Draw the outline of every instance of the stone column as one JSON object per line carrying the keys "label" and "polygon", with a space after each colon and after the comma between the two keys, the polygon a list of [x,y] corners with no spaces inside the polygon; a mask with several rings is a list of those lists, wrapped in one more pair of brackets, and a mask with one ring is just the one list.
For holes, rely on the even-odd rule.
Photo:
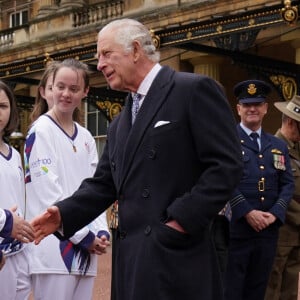
{"label": "stone column", "polygon": [[215,64],[199,64],[194,66],[194,72],[199,74],[203,74],[211,77],[216,80],[219,80],[219,65]]}
{"label": "stone column", "polygon": [[208,54],[204,53],[198,53],[188,52],[190,53],[183,54],[181,58],[187,60],[193,65],[194,69],[194,73],[196,73],[206,75],[218,81],[219,81],[220,77],[219,68],[222,58],[217,57],[213,57]]}
{"label": "stone column", "polygon": [[53,0],[41,0],[40,2],[40,6],[37,17],[44,17],[55,12],[57,9],[58,8],[56,4],[54,3],[57,1]]}
{"label": "stone column", "polygon": [[61,0],[60,3],[60,9],[64,9],[65,10],[73,8],[82,7],[86,4],[85,1],[86,0]]}

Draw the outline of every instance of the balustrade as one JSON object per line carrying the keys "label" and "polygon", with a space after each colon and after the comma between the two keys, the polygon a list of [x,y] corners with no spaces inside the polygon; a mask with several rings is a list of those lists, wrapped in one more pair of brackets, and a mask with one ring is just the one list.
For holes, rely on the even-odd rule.
{"label": "balustrade", "polygon": [[78,27],[95,23],[101,22],[104,20],[120,16],[122,16],[123,12],[123,1],[106,1],[102,3],[85,9],[81,9],[74,12],[73,13],[73,27]]}
{"label": "balustrade", "polygon": [[[124,1],[119,1],[113,1],[104,1],[96,5],[94,5],[87,7],[77,8],[73,10],[67,11],[60,15],[64,16],[70,14],[72,22],[72,27],[79,27],[100,23],[105,20],[109,20],[109,19],[122,16],[123,12],[123,7]],[[25,29],[28,34],[28,41],[30,41],[31,35],[34,40],[36,37],[36,30],[39,30],[39,27],[44,28],[38,25],[52,18],[57,20],[57,14],[52,14],[44,17],[39,16],[36,18],[31,20],[28,24],[0,31],[0,50],[4,48],[10,47],[24,42],[24,39],[18,40],[16,33],[19,29]],[[51,34],[55,34],[55,26],[53,26]],[[66,21],[71,19],[65,18]],[[64,25],[68,27],[68,23]]]}

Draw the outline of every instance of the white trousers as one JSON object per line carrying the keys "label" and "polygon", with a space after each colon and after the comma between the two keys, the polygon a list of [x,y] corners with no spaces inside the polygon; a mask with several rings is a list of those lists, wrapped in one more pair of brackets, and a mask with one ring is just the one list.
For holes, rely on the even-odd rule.
{"label": "white trousers", "polygon": [[32,281],[34,300],[92,300],[93,289],[95,278],[94,276],[67,275],[60,274],[32,274]]}
{"label": "white trousers", "polygon": [[29,297],[31,289],[31,278],[29,274],[28,256],[27,253],[28,250],[26,246],[22,251],[16,254],[6,257],[6,261],[4,266],[0,273],[0,299],[11,300],[27,300]]}

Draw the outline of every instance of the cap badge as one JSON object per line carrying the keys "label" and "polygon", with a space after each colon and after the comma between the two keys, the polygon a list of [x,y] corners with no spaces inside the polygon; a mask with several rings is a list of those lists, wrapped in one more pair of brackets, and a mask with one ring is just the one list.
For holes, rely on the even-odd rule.
{"label": "cap badge", "polygon": [[300,111],[300,108],[296,106],[294,108],[294,112],[298,113],[299,115]]}
{"label": "cap badge", "polygon": [[255,94],[257,90],[255,86],[255,84],[251,83],[253,84],[249,84],[247,91],[248,91],[248,94],[253,95]]}

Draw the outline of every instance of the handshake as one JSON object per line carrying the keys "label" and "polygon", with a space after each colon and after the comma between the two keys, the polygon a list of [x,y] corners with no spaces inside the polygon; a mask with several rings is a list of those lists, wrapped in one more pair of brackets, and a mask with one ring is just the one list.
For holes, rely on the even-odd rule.
{"label": "handshake", "polygon": [[17,208],[16,206],[8,210],[4,209],[0,209],[0,237],[2,238],[0,256],[0,271],[5,263],[5,257],[4,255],[8,253],[8,249],[2,247],[7,247],[7,243],[9,245],[14,241],[18,241],[22,243],[26,243],[34,241],[35,237],[33,226],[28,222],[23,219],[17,212]]}
{"label": "handshake", "polygon": [[[17,207],[14,207],[9,210],[0,209],[0,222],[1,220],[1,216],[6,216],[5,224],[2,226],[2,230],[0,230],[0,237],[5,238],[11,238],[17,240],[22,243],[27,243],[34,242],[37,246],[42,239],[58,230],[61,226],[61,216],[58,207],[54,206],[51,206],[43,213],[37,216],[29,222],[25,220],[16,213]],[[110,245],[109,239],[110,238],[104,235],[98,236],[96,235],[94,240],[91,244],[87,249],[90,253],[101,255],[100,254],[106,253],[106,247]],[[5,262],[4,252],[0,250],[0,271],[3,266]],[[1,227],[1,221],[0,224]]]}
{"label": "handshake", "polygon": [[[5,238],[12,238],[24,243],[34,242],[36,245],[39,244],[42,239],[48,235],[58,230],[61,225],[61,218],[59,210],[56,206],[50,206],[45,212],[28,222],[17,213],[17,207],[14,207],[9,210],[4,209],[0,209],[0,233],[0,237]],[[2,222],[2,229],[1,227]]]}

